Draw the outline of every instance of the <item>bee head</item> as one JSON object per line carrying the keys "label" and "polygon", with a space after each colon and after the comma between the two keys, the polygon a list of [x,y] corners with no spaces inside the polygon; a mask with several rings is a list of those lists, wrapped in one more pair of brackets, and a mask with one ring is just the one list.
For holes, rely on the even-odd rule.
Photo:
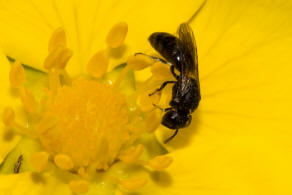
{"label": "bee head", "polygon": [[192,116],[187,112],[179,111],[175,110],[171,110],[167,112],[166,111],[165,115],[164,115],[161,123],[165,126],[171,129],[178,129],[186,127],[189,125],[192,119]]}

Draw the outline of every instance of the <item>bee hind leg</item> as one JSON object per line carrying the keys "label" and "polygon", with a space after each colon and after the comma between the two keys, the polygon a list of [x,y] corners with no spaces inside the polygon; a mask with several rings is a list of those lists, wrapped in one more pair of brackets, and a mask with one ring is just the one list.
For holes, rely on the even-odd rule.
{"label": "bee hind leg", "polygon": [[160,62],[165,64],[172,65],[163,59],[158,57],[157,57],[142,53],[143,52],[139,52],[134,54],[135,56],[138,55],[143,55],[148,57],[152,59]]}
{"label": "bee hind leg", "polygon": [[152,93],[148,95],[151,96],[165,88],[167,84],[175,83],[178,81],[167,81],[163,82],[161,86],[159,86],[161,87],[157,89]]}

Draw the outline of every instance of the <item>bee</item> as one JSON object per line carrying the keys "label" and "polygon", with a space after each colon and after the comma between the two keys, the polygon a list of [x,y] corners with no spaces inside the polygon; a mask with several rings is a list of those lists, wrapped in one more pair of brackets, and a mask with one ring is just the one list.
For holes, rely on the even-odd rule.
{"label": "bee", "polygon": [[[192,118],[192,114],[198,106],[201,99],[199,78],[198,73],[198,62],[197,49],[193,32],[189,25],[186,23],[182,23],[178,28],[177,32],[178,36],[173,35],[165,32],[156,32],[151,34],[148,40],[152,46],[164,59],[147,55],[148,56],[155,60],[158,60],[163,63],[170,65],[170,70],[176,81],[166,81],[157,89],[148,96],[150,96],[164,89],[169,84],[173,84],[172,91],[172,100],[169,102],[170,108],[162,109],[165,113],[162,119],[161,124],[167,127],[167,128],[175,130],[173,135],[163,142],[167,143],[177,135],[179,129],[184,128],[190,125]],[[176,70],[180,73],[176,74],[175,70]],[[135,53],[138,54],[146,55],[142,53]]]}

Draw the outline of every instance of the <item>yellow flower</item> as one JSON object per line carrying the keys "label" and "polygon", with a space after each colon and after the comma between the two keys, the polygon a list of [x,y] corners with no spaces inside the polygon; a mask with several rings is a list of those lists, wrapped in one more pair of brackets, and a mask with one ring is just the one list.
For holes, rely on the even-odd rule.
{"label": "yellow flower", "polygon": [[[103,2],[89,1],[64,1],[60,2],[50,1],[19,1],[5,2],[1,1],[2,16],[0,24],[7,29],[1,32],[0,46],[4,54],[15,60],[9,72],[10,88],[6,79],[3,85],[6,91],[11,90],[14,98],[20,97],[23,109],[18,109],[18,105],[8,98],[3,101],[2,109],[3,133],[5,138],[0,142],[3,146],[1,151],[2,161],[1,173],[3,177],[0,188],[5,193],[27,194],[62,193],[99,193],[111,194],[116,193],[126,193],[143,189],[151,178],[151,173],[163,171],[172,163],[172,158],[165,155],[166,151],[159,145],[151,134],[159,124],[159,114],[151,104],[159,100],[159,95],[148,98],[149,89],[153,90],[153,83],[145,81],[137,84],[135,92],[132,71],[139,71],[153,64],[153,60],[141,57],[126,57],[134,54],[137,48],[148,49],[144,45],[148,35],[158,27],[164,27],[165,31],[173,31],[179,23],[188,19],[198,7],[200,2],[187,1],[179,9],[172,3],[161,2],[157,4],[133,8],[134,2],[122,2],[122,4],[107,1]],[[4,55],[1,59],[4,69],[3,74],[8,75],[9,63]],[[47,73],[47,74],[23,67],[22,63]],[[150,25],[157,16],[161,22],[154,25]],[[166,13],[170,10],[177,11],[170,18]],[[128,23],[131,28],[125,45],[124,43],[128,30]],[[126,58],[128,62],[126,67],[116,65],[126,62]],[[25,183],[23,187],[17,187],[17,182]],[[136,21],[143,22],[144,25],[138,25]],[[10,95],[5,92],[3,99]],[[20,141],[17,134],[23,135]],[[140,43],[138,40],[136,35],[140,35]],[[173,21],[175,25],[168,24]]]}
{"label": "yellow flower", "polygon": [[[119,2],[115,4],[108,1],[15,1],[1,2],[0,23],[6,30],[1,31],[0,46],[5,55],[41,70],[45,70],[43,64],[49,71],[49,81],[46,80],[45,74],[26,69],[24,74],[21,66],[16,62],[10,72],[13,76],[10,83],[18,88],[26,111],[30,113],[29,124],[36,124],[41,144],[25,137],[19,142],[19,137],[3,131],[0,154],[2,163],[0,191],[4,193],[26,194],[71,194],[70,189],[77,193],[86,192],[94,194],[126,194],[141,187],[136,193],[148,194],[291,194],[289,176],[291,175],[290,112],[292,108],[290,87],[292,80],[289,74],[290,66],[289,50],[291,46],[291,19],[289,2],[243,1],[215,1],[155,2],[148,2],[143,5],[138,2]],[[136,104],[134,100],[127,95],[131,94],[131,80],[117,92],[109,87],[91,85],[96,79],[90,80],[86,77],[81,79],[74,79],[70,87],[60,89],[57,77],[61,74],[63,82],[70,84],[71,80],[69,76],[84,75],[87,71],[93,77],[99,77],[115,66],[125,61],[127,57],[138,51],[153,53],[146,40],[150,33],[157,31],[174,32],[179,23],[189,20],[194,30],[198,46],[202,99],[198,110],[194,113],[191,127],[181,130],[174,140],[163,146],[169,151],[174,160],[172,165],[164,172],[158,171],[171,163],[171,158],[167,157],[162,160],[153,156],[166,153],[151,137],[139,140],[154,147],[148,151],[145,158],[149,161],[135,161],[141,152],[141,144],[130,147],[118,154],[123,163],[115,163],[111,155],[98,158],[88,151],[84,153],[82,142],[89,148],[93,142],[77,141],[92,138],[103,147],[93,147],[93,153],[118,155],[115,152],[106,153],[107,148],[102,136],[99,141],[93,134],[75,136],[76,142],[68,140],[68,133],[62,134],[66,124],[70,124],[70,113],[80,109],[75,103],[82,103],[85,97],[96,99],[96,94],[90,93],[93,89],[112,98],[117,98],[117,106],[125,107],[124,102]],[[148,100],[147,96],[159,82],[168,78],[170,74],[160,75],[163,66],[157,65],[142,71],[136,71],[137,88],[143,86],[137,98],[137,104],[144,118],[140,123],[136,113],[130,114],[118,119],[127,125],[118,126],[124,134],[137,130],[133,125],[137,124],[139,130],[153,132],[157,126],[153,123],[162,113],[151,112],[151,102],[159,99]],[[29,87],[37,99],[44,94],[39,90],[34,90],[48,82],[50,87],[41,120],[34,118],[32,113],[37,112],[30,92],[24,89]],[[10,89],[8,79],[2,78],[2,91],[7,91],[1,96],[2,107],[18,105],[15,95],[18,91]],[[116,48],[123,40],[117,39],[123,30],[110,30],[113,24],[124,20],[130,25],[126,45]],[[105,75],[104,81],[122,80],[128,71],[126,67],[122,72],[116,70]],[[4,120],[6,126],[15,126],[24,122],[15,123],[12,109],[6,109]],[[173,132],[161,126],[156,134],[161,143]],[[11,174],[20,154],[24,155],[20,174]],[[116,111],[116,106],[91,100],[99,109],[105,106],[104,111]],[[137,64],[137,59],[128,58],[127,63],[137,70],[152,63]],[[93,116],[105,122],[106,127],[113,123],[101,114],[93,110],[95,115],[86,116],[86,120]],[[163,92],[160,102],[163,106],[167,105],[171,88],[166,88]],[[8,75],[10,67],[6,57],[0,56],[4,75]],[[153,83],[146,83],[151,71],[154,76],[157,72],[161,77]],[[60,140],[65,140],[73,146],[68,149],[60,149]],[[107,170],[105,174],[89,170],[87,164],[99,169]],[[52,133],[44,137],[44,130],[54,127]],[[124,136],[118,136],[115,143],[124,143]],[[142,166],[127,166],[129,162],[139,162]],[[95,61],[101,64],[102,70],[92,66]],[[22,113],[17,112],[16,119],[25,119]],[[140,167],[152,165],[151,172]],[[31,173],[32,169],[39,171],[46,169],[43,173]],[[71,56],[71,48],[74,54],[64,70],[67,61]],[[66,31],[67,39],[65,43],[62,28]],[[125,100],[115,96],[125,93]],[[49,37],[56,28],[54,35],[48,44]],[[57,59],[59,68],[53,67]],[[64,115],[63,109],[66,105],[68,109]],[[19,131],[29,136],[31,132]],[[120,29],[125,29],[123,24],[119,23]],[[25,157],[33,154],[30,160]],[[117,186],[122,190],[116,192]]]}

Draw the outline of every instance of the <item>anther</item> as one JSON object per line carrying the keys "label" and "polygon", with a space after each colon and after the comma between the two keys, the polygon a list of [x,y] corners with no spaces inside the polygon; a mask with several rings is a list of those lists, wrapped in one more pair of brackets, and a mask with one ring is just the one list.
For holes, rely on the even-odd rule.
{"label": "anther", "polygon": [[3,112],[2,115],[2,120],[4,124],[8,127],[12,127],[14,123],[15,118],[15,114],[13,109],[10,107],[6,107]]}
{"label": "anther", "polygon": [[172,76],[171,72],[169,70],[169,66],[166,65],[166,64],[159,62],[154,63],[151,67],[151,71],[154,77],[155,78],[160,79],[171,78]]}
{"label": "anther", "polygon": [[87,67],[87,72],[92,76],[98,78],[102,76],[107,70],[109,64],[109,60],[108,53],[104,50],[100,50],[102,51],[99,51],[91,57],[91,58],[88,63],[86,69]]}
{"label": "anther", "polygon": [[25,72],[23,67],[20,62],[16,61],[13,64],[9,74],[10,82],[11,86],[15,88],[19,88],[24,84],[25,80]]}
{"label": "anther", "polygon": [[22,102],[23,105],[25,110],[29,113],[30,113],[30,114],[35,112],[35,108],[36,104],[34,96],[30,90],[23,88],[22,88],[20,92],[20,94]]}
{"label": "anther", "polygon": [[137,71],[142,70],[148,67],[149,67],[154,64],[155,61],[152,59],[146,56],[142,55],[132,55],[134,56],[129,56],[127,60],[127,66],[131,67],[133,70]]}
{"label": "anther", "polygon": [[123,44],[126,37],[128,31],[128,27],[127,23],[123,22],[119,22],[121,23],[118,23],[112,27],[107,35],[106,40],[107,45],[112,48],[116,48],[121,46]]}
{"label": "anther", "polygon": [[142,111],[148,111],[153,110],[153,104],[158,104],[159,100],[160,102],[161,93],[157,93],[151,96],[148,95],[154,90],[148,90],[146,91],[140,95],[139,96],[137,99],[137,103]]}
{"label": "anther", "polygon": [[55,156],[54,159],[55,164],[60,168],[64,170],[69,170],[73,169],[74,165],[71,158],[68,156],[63,154],[59,154]]}
{"label": "anther", "polygon": [[57,45],[61,45],[64,48],[66,48],[66,37],[65,32],[63,28],[59,28],[55,30],[52,35],[49,42],[48,51],[51,52],[56,49]]}
{"label": "anther", "polygon": [[123,152],[119,157],[122,161],[128,163],[132,163],[136,161],[141,155],[143,152],[143,145],[140,144],[134,147],[131,147],[124,151]]}
{"label": "anther", "polygon": [[127,179],[120,182],[120,186],[125,189],[131,191],[138,189],[146,185],[147,181],[147,179],[145,178],[130,178],[132,179]]}
{"label": "anther", "polygon": [[161,156],[157,156],[152,159],[148,162],[148,165],[154,170],[160,171],[164,170],[168,167],[169,167],[173,160],[172,157],[163,155],[159,155]]}

